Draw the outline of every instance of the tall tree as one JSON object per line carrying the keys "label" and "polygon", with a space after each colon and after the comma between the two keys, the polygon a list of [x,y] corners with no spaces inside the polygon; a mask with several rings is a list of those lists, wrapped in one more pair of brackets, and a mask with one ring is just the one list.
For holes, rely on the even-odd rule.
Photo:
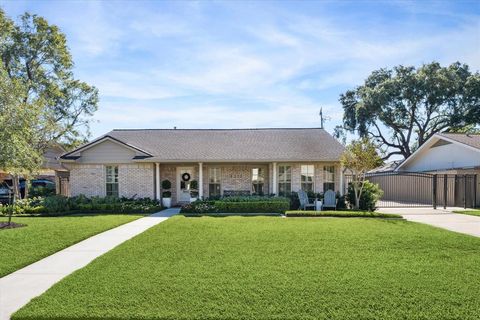
{"label": "tall tree", "polygon": [[89,133],[88,129],[92,114],[97,110],[98,98],[98,92],[96,88],[73,77],[73,61],[64,35],[57,26],[49,24],[44,18],[27,13],[21,16],[17,24],[7,17],[0,8],[0,58],[8,77],[13,80],[21,82],[22,86],[18,93],[23,101],[23,107],[30,109],[36,107],[41,108],[41,118],[35,127],[38,143],[35,148],[43,152],[52,141],[64,144],[73,144],[78,140],[83,140]]}
{"label": "tall tree", "polygon": [[40,106],[36,104],[32,104],[27,108],[20,94],[24,90],[23,85],[20,81],[9,78],[4,67],[0,65],[0,165],[0,169],[8,173],[12,176],[14,196],[14,200],[18,199],[20,194],[19,185],[19,181],[20,175],[27,178],[38,171],[43,161],[42,154],[36,147],[39,141],[36,131],[36,127],[41,117],[42,110]]}
{"label": "tall tree", "polygon": [[21,16],[17,24],[6,16],[4,11],[0,10],[0,140],[0,168],[12,175],[15,197],[19,197],[19,176],[28,178],[39,169],[45,149],[53,143],[73,145],[89,136],[88,130],[92,115],[97,110],[98,92],[96,88],[74,78],[73,71],[73,61],[66,43],[66,37],[57,27],[48,23],[44,18],[26,13]]}
{"label": "tall tree", "polygon": [[352,186],[354,191],[355,201],[354,208],[358,210],[360,206],[360,201],[365,185],[367,172],[380,166],[383,162],[383,161],[377,152],[375,144],[371,142],[368,138],[361,138],[363,139],[353,141],[348,145],[346,147],[341,159],[342,166],[352,174]]}
{"label": "tall tree", "polygon": [[480,124],[480,76],[479,72],[472,73],[466,64],[454,63],[447,67],[442,67],[437,61],[417,68],[413,67],[398,66],[391,69],[382,69],[374,71],[365,81],[363,85],[342,94],[339,99],[344,110],[343,128],[352,133],[357,133],[361,137],[370,137],[384,150],[386,160],[393,155],[400,155],[405,158],[411,155],[416,149],[437,132],[448,130],[455,131],[468,126]]}

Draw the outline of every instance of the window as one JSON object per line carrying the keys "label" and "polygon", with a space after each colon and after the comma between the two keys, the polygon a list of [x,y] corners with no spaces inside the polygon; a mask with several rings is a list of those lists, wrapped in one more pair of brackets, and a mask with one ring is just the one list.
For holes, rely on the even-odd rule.
{"label": "window", "polygon": [[291,166],[285,165],[280,165],[278,169],[279,184],[278,185],[278,192],[280,196],[286,196],[290,194],[291,192]]}
{"label": "window", "polygon": [[252,168],[252,192],[253,194],[262,195],[264,194],[264,169],[260,168]]}
{"label": "window", "polygon": [[314,190],[314,165],[302,165],[301,168],[301,189],[306,192],[313,192]]}
{"label": "window", "polygon": [[221,188],[220,183],[221,179],[220,168],[209,168],[209,197],[217,197],[221,195]]}
{"label": "window", "polygon": [[327,190],[331,190],[335,191],[335,185],[334,180],[335,182],[335,166],[324,166],[324,176],[323,191],[326,192]]}
{"label": "window", "polygon": [[118,166],[106,166],[106,196],[112,196],[117,197],[119,196],[118,179]]}

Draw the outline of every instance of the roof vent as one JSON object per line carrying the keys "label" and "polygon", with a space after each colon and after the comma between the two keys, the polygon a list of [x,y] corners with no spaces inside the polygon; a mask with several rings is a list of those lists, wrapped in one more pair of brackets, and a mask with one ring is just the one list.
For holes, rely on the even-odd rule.
{"label": "roof vent", "polygon": [[176,130],[177,128],[175,125],[173,129]]}

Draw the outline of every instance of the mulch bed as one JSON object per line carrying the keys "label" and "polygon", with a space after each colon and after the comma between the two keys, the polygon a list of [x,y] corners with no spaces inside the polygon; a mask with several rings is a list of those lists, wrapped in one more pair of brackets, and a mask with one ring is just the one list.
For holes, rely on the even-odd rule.
{"label": "mulch bed", "polygon": [[8,222],[0,222],[0,230],[2,230],[16,228],[27,226],[24,224],[20,224],[12,222],[9,225]]}

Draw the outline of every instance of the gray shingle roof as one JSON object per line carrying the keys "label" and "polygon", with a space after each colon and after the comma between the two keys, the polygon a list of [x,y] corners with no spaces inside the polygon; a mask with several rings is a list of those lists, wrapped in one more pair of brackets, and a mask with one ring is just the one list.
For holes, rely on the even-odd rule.
{"label": "gray shingle roof", "polygon": [[450,133],[440,133],[439,136],[443,136],[450,139],[461,143],[475,148],[480,149],[480,134],[470,134]]}
{"label": "gray shingle roof", "polygon": [[315,128],[275,128],[273,129],[117,129],[110,132],[105,135],[145,151],[154,156],[148,160],[167,161],[192,161],[196,160],[205,161],[265,161],[269,160],[284,161],[338,161],[344,149],[341,144],[323,129]]}

